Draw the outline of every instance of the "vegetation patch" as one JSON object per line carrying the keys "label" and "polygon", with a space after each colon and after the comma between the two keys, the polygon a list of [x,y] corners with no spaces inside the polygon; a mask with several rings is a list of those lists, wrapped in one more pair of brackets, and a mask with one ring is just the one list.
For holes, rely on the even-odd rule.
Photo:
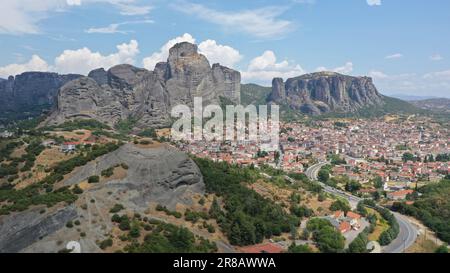
{"label": "vegetation patch", "polygon": [[213,202],[209,212],[211,217],[215,219],[228,238],[231,244],[240,246],[257,244],[262,242],[264,238],[268,238],[290,232],[292,225],[299,227],[300,222],[298,218],[285,212],[282,207],[254,192],[242,184],[255,181],[260,177],[256,170],[249,168],[243,168],[225,163],[216,163],[206,159],[194,158],[203,175],[207,192],[222,197],[224,204],[224,210],[217,202]]}

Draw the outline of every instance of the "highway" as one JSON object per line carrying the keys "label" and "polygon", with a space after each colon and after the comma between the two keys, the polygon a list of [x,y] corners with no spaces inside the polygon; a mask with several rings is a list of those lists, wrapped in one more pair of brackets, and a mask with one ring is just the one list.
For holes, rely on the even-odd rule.
{"label": "highway", "polygon": [[[396,239],[382,249],[383,253],[400,253],[404,252],[414,243],[417,238],[418,234],[418,230],[407,218],[400,214],[392,211],[396,219],[399,224],[400,230],[399,234]],[[321,182],[319,182],[325,192],[347,199],[352,207],[356,209],[357,203],[364,199],[358,197],[342,191],[331,187]],[[324,166],[330,163],[328,162],[321,162],[308,168],[305,173],[311,181],[317,181],[318,171]]]}

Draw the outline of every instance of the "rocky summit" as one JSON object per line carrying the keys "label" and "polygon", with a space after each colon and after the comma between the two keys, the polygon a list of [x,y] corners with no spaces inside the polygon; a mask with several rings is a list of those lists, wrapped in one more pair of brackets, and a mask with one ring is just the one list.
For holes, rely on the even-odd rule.
{"label": "rocky summit", "polygon": [[87,77],[82,77],[68,83],[61,88],[57,98],[57,107],[45,123],[52,125],[59,124],[75,118],[89,118],[98,120],[112,126],[121,120],[132,119],[136,121],[135,127],[139,128],[164,126],[170,123],[170,112],[173,106],[181,104],[193,106],[193,97],[202,97],[205,104],[219,104],[221,96],[235,103],[240,103],[240,76],[239,72],[217,64],[211,65],[205,56],[198,53],[197,45],[184,42],[176,45],[170,49],[168,60],[157,64],[153,71],[139,68],[129,65],[121,65],[115,66],[106,71],[102,68],[91,71]]}
{"label": "rocky summit", "polygon": [[285,83],[281,78],[273,78],[272,91],[268,99],[273,102],[286,105],[293,109],[298,110],[306,114],[317,115],[330,112],[354,112],[364,107],[374,105],[379,105],[383,104],[383,97],[377,90],[370,77],[355,77],[343,75],[332,72],[319,72],[288,79]]}

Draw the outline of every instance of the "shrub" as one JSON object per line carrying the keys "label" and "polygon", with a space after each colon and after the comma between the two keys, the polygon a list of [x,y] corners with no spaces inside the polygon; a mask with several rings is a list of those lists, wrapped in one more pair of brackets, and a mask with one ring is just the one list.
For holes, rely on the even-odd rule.
{"label": "shrub", "polygon": [[83,190],[79,187],[78,183],[77,185],[75,185],[72,191],[74,194],[82,194],[83,192]]}
{"label": "shrub", "polygon": [[119,223],[121,222],[121,218],[118,214],[114,214],[111,219],[112,222]]}
{"label": "shrub", "polygon": [[107,177],[107,178],[112,176],[114,173],[114,169],[115,168],[111,167],[107,169],[106,169],[101,172],[101,174],[103,177]]}
{"label": "shrub", "polygon": [[124,209],[124,206],[121,204],[116,204],[113,206],[114,207],[110,209],[110,213],[116,213]]}
{"label": "shrub", "polygon": [[134,238],[138,238],[140,235],[140,230],[138,225],[133,225],[131,228],[129,233],[130,237]]}
{"label": "shrub", "polygon": [[100,180],[99,176],[95,175],[94,176],[90,176],[88,179],[88,183],[98,183]]}
{"label": "shrub", "polygon": [[73,228],[73,226],[74,226],[72,221],[68,221],[66,224],[66,227],[69,228]]}
{"label": "shrub", "polygon": [[112,246],[113,244],[113,240],[110,238],[107,239],[100,242],[99,247],[103,250],[107,248]]}

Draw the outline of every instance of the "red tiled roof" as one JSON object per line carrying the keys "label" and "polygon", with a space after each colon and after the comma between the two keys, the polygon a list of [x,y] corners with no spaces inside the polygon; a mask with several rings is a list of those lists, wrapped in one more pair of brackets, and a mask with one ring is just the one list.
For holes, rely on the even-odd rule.
{"label": "red tiled roof", "polygon": [[284,251],[284,250],[282,247],[272,243],[265,243],[267,244],[262,244],[239,248],[239,251],[243,253],[255,254],[262,253],[280,253]]}
{"label": "red tiled roof", "polygon": [[341,217],[343,213],[343,211],[337,211],[334,213],[334,217],[337,218]]}
{"label": "red tiled roof", "polygon": [[64,142],[64,145],[78,145],[81,143],[77,142]]}
{"label": "red tiled roof", "polygon": [[415,191],[412,190],[400,190],[402,191],[393,192],[389,193],[389,195],[394,196],[402,196],[406,195],[411,194]]}
{"label": "red tiled roof", "polygon": [[347,214],[347,217],[354,219],[360,219],[361,217],[362,216],[358,214],[351,211],[350,210]]}
{"label": "red tiled roof", "polygon": [[351,226],[350,223],[349,223],[345,221],[344,221],[340,223],[339,227],[339,231],[342,233],[344,233],[350,230],[351,230]]}

